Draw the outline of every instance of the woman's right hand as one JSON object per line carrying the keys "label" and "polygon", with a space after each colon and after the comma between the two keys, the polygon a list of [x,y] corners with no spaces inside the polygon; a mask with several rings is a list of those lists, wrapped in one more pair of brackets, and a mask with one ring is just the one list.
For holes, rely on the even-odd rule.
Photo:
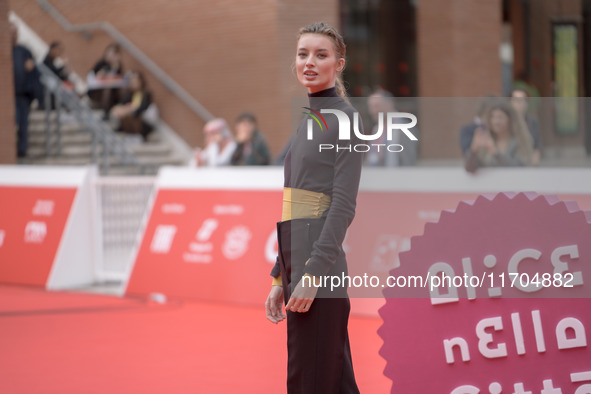
{"label": "woman's right hand", "polygon": [[476,152],[482,148],[494,154],[496,150],[495,144],[488,130],[482,127],[478,127],[475,131],[472,143],[471,144],[471,151]]}
{"label": "woman's right hand", "polygon": [[276,324],[287,318],[283,311],[283,289],[281,286],[277,286],[273,285],[265,303],[266,315],[268,320]]}

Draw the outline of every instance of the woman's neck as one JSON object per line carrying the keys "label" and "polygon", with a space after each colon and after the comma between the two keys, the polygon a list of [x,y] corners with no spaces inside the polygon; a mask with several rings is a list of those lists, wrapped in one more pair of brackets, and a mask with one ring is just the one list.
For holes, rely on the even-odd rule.
{"label": "woman's neck", "polygon": [[510,134],[505,132],[506,133],[499,134],[497,135],[495,140],[495,144],[499,150],[503,152],[507,150],[507,146],[508,147],[510,142],[511,136]]}
{"label": "woman's neck", "polygon": [[338,95],[337,91],[335,86],[332,86],[332,87],[321,90],[314,92],[308,92],[308,96],[311,97],[337,97]]}

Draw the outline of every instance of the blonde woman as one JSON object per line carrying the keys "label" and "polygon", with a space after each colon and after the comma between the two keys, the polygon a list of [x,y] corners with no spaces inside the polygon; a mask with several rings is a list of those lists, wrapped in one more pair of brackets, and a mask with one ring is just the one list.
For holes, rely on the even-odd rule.
{"label": "blonde woman", "polygon": [[[287,153],[284,166],[285,177],[282,219],[278,224],[279,256],[271,274],[274,278],[266,304],[267,319],[276,324],[287,318],[288,342],[288,365],[287,390],[289,394],[336,393],[359,393],[354,375],[347,329],[350,305],[346,286],[335,289],[314,286],[322,278],[347,274],[347,263],[342,245],[348,227],[353,220],[362,164],[362,155],[347,149],[320,151],[319,144],[332,144],[345,148],[360,141],[353,135],[351,140],[340,141],[338,137],[339,127],[336,116],[326,114],[323,127],[312,121],[313,139],[308,139],[308,118],[303,119]],[[300,29],[297,44],[295,67],[298,80],[308,91],[310,113],[318,113],[323,109],[337,109],[348,115],[352,124],[354,109],[347,101],[341,78],[341,74],[345,66],[345,45],[342,37],[334,28],[324,23],[316,23]],[[286,313],[282,311],[284,301]]]}

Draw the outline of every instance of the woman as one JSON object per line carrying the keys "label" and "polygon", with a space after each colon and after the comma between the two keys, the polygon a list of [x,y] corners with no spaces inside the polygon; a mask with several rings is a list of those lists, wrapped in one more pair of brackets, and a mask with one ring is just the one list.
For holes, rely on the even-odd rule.
{"label": "woman", "polygon": [[[92,75],[102,84],[108,85],[122,80],[123,76],[123,67],[121,57],[121,47],[117,44],[112,42],[105,50],[101,59],[100,58],[91,70]],[[104,111],[106,119],[111,108],[116,105],[119,99],[119,87],[114,87],[106,86],[102,88],[96,88],[88,93],[91,98]]]}
{"label": "woman", "polygon": [[217,118],[206,123],[204,130],[206,145],[202,151],[199,147],[195,152],[195,161],[194,165],[199,166],[213,167],[229,165],[233,154],[237,145],[233,138],[225,119]]}
{"label": "woman", "polygon": [[244,112],[237,117],[236,122],[236,138],[237,146],[231,157],[231,164],[236,166],[253,165],[268,165],[270,162],[270,154],[265,139],[262,134],[258,129],[256,117],[251,112]]}
{"label": "woman", "polygon": [[143,74],[139,71],[134,71],[130,73],[129,87],[129,91],[124,97],[121,103],[112,108],[110,113],[111,117],[119,121],[119,129],[124,132],[132,134],[141,134],[145,141],[148,135],[152,130],[152,126],[142,120],[142,116],[151,104],[151,94],[147,89],[147,85]]}
{"label": "woman", "polygon": [[480,167],[503,166],[527,166],[532,165],[533,143],[531,136],[524,121],[508,103],[498,102],[489,108],[486,118],[486,124],[477,128],[475,132],[468,152],[466,156],[465,167],[468,172],[474,172]]}
{"label": "woman", "polygon": [[[271,273],[274,279],[266,304],[267,318],[275,324],[287,318],[288,342],[288,372],[287,383],[288,393],[359,393],[353,371],[347,328],[350,307],[346,286],[332,290],[326,287],[314,287],[320,277],[347,274],[347,264],[342,246],[346,231],[353,219],[362,164],[362,155],[346,149],[319,151],[319,144],[333,144],[345,148],[360,142],[354,135],[352,140],[338,140],[339,127],[336,116],[325,114],[326,127],[322,129],[318,124],[303,119],[287,153],[284,166],[285,184],[283,200],[282,221],[278,223],[278,259]],[[307,88],[311,109],[318,112],[322,109],[337,109],[346,113],[352,122],[354,110],[347,102],[341,78],[345,63],[345,45],[343,39],[335,29],[324,23],[315,23],[299,30],[295,68],[299,82]],[[312,127],[313,139],[307,139],[308,127]],[[282,303],[285,299],[286,315],[282,311]]]}

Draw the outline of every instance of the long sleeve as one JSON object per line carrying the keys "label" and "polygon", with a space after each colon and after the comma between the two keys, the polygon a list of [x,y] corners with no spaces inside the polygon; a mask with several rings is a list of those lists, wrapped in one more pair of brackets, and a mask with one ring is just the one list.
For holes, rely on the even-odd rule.
{"label": "long sleeve", "polygon": [[[321,276],[326,275],[342,251],[342,246],[347,230],[355,215],[356,202],[361,174],[363,155],[353,150],[341,149],[335,156],[331,198],[331,202],[322,231],[318,240],[314,243],[310,259],[304,270],[305,273],[315,276]],[[351,147],[361,141],[351,132],[352,139],[348,141],[337,141],[339,147],[344,148]],[[352,121],[353,108],[347,113]]]}
{"label": "long sleeve", "polygon": [[[356,201],[362,168],[363,154],[355,151],[354,147],[362,142],[353,131],[353,125],[355,109],[342,98],[337,95],[335,88],[323,92],[318,96],[310,96],[309,108],[320,113],[324,109],[338,110],[348,116],[350,124],[350,139],[339,139],[340,124],[336,113],[327,112],[323,117],[324,128],[318,123],[310,122],[304,117],[300,122],[297,132],[293,137],[284,164],[284,187],[325,194],[329,199],[328,207],[322,215],[324,222],[322,229],[312,245],[309,259],[305,264],[303,273],[318,277],[326,275],[344,253],[342,246],[347,230],[355,215]],[[279,266],[277,262],[271,272],[271,276],[278,277],[280,272]],[[359,123],[359,131],[363,133],[363,127]]]}

